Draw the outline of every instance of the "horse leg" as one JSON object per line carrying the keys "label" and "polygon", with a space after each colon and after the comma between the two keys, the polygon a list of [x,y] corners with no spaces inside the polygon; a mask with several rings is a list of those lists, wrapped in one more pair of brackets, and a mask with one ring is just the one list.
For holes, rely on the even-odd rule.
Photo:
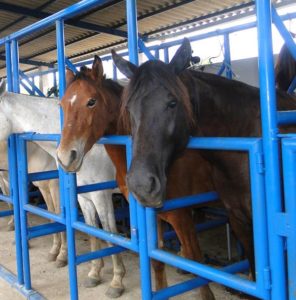
{"label": "horse leg", "polygon": [[[4,195],[9,196],[9,183],[7,182],[8,178],[6,175],[7,172],[0,172],[0,186],[2,191]],[[13,231],[15,229],[14,226],[14,216],[12,215],[9,220],[8,225],[8,231]],[[9,210],[10,209],[14,209],[13,208],[12,204],[8,203],[7,202]],[[7,181],[6,179],[7,177]]]}
{"label": "horse leg", "polygon": [[[94,204],[96,208],[98,214],[103,228],[105,230],[113,233],[117,233],[117,231],[114,213],[114,209],[112,201],[112,193],[109,191],[101,191],[99,198],[97,194],[97,196],[94,200]],[[116,298],[122,295],[124,291],[124,286],[122,281],[126,272],[120,253],[112,256],[113,268],[113,278],[109,287],[105,295],[111,298]],[[110,246],[114,246],[110,243],[106,243]]]}
{"label": "horse leg", "polygon": [[[66,233],[62,232],[57,234],[59,235],[61,241],[61,245],[59,251],[59,252],[56,258],[56,266],[57,268],[61,268],[67,265],[67,244]],[[59,184],[58,180],[54,179],[56,180],[50,180],[49,183],[49,187],[50,193],[54,208],[54,212],[57,214],[61,213],[60,212],[60,205],[59,188]]]}
{"label": "horse leg", "polygon": [[[42,183],[38,182],[34,182],[34,186],[35,184],[39,189],[44,199],[48,209],[48,211],[52,212],[56,212],[55,211],[51,195],[47,185],[47,181],[43,181]],[[60,234],[56,233],[54,234],[53,235],[53,244],[49,252],[48,257],[48,261],[55,261],[59,253],[61,245],[61,239]]]}
{"label": "horse leg", "polygon": [[[181,209],[183,210],[173,211],[166,213],[166,217],[167,221],[171,224],[175,231],[181,244],[184,257],[195,261],[202,262],[203,258],[199,245],[196,233],[195,226],[191,213],[190,209]],[[214,296],[208,285],[199,288],[201,299],[206,300],[215,300]]]}
{"label": "horse leg", "polygon": [[[165,269],[165,264],[162,262],[155,260],[151,261],[155,276],[155,284],[156,290],[159,290],[167,287],[168,284]],[[163,234],[164,230],[162,221],[158,216],[157,220],[158,226],[157,225],[158,233],[158,248],[163,249],[164,247]]]}
{"label": "horse leg", "polygon": [[[78,199],[83,215],[85,219],[85,223],[89,225],[94,227],[98,227],[98,221],[97,219],[95,205],[94,207],[93,202],[79,195],[78,194]],[[103,259],[97,259],[91,261],[91,268],[86,279],[83,284],[86,288],[91,288],[97,286],[101,281],[101,276],[100,274],[102,269],[104,265],[104,263]],[[100,240],[92,236],[90,236],[90,245],[91,251],[96,251],[100,249]]]}
{"label": "horse leg", "polygon": [[246,256],[249,261],[251,272],[253,278],[251,279],[255,280],[255,264],[254,257],[253,238],[252,225],[249,221],[248,223],[242,220],[231,212],[229,212],[229,219],[231,226],[232,229],[237,239],[242,243],[245,253]]}

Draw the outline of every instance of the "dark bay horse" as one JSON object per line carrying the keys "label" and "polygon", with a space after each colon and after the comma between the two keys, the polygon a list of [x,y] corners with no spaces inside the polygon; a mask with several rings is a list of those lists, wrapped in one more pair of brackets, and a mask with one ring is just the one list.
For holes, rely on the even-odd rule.
{"label": "dark bay horse", "polygon": [[[278,56],[275,68],[275,76],[276,84],[277,88],[283,91],[287,91],[296,75],[296,60],[294,59],[286,45],[287,44],[284,44],[280,51],[280,52]],[[294,39],[296,36],[296,34],[291,33]]]}
{"label": "dark bay horse", "polygon": [[[189,40],[185,39],[183,43],[169,64],[158,61],[149,61],[138,67],[132,64],[113,52],[113,60],[118,69],[130,79],[129,83],[124,92],[121,111],[123,117],[129,117],[133,135],[133,160],[127,176],[128,189],[133,193],[140,202],[151,207],[158,207],[166,198],[167,174],[176,157],[182,156],[190,136],[215,137],[261,137],[261,131],[259,89],[237,81],[227,79],[216,75],[185,69],[190,58],[191,50]],[[253,277],[255,273],[253,249],[252,220],[248,158],[247,154],[242,152],[210,151],[199,151],[212,167],[212,175],[215,187],[228,211],[232,228],[244,247],[252,269]],[[285,93],[278,93],[278,110],[296,110],[296,100]],[[191,166],[198,167],[199,162],[192,161]]]}
{"label": "dark bay horse", "polygon": [[[123,89],[115,82],[104,77],[102,63],[99,57],[95,57],[92,69],[84,68],[76,75],[67,70],[67,88],[61,103],[64,114],[64,126],[58,152],[58,157],[60,151],[69,155],[62,162],[64,168],[73,171],[79,166],[82,158],[97,140],[105,134],[127,134],[128,132],[121,124],[117,122],[120,111],[120,97]],[[182,158],[176,159],[168,175],[167,188],[167,199],[214,190],[210,176],[211,170],[210,165],[195,151],[188,150]],[[198,242],[191,210],[186,208],[180,210],[159,214],[160,218],[172,225],[180,241],[183,256],[193,260],[202,261],[203,259]],[[116,178],[121,191],[128,199],[128,193],[125,178],[127,172],[126,165],[125,147],[106,145],[106,149],[116,168],[117,173]],[[153,261],[153,265],[156,275],[156,289],[167,287],[166,277],[164,271],[164,263]],[[215,299],[208,286],[199,288],[203,300],[210,300]],[[163,246],[162,237],[162,228],[159,233],[160,248]],[[197,166],[192,167],[192,161],[198,161]],[[77,151],[76,147],[78,143],[82,151]]]}

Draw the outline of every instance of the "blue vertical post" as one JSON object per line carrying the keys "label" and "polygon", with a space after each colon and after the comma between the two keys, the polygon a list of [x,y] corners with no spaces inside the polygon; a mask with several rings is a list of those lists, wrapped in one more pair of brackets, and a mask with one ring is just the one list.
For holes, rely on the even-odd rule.
{"label": "blue vertical post", "polygon": [[[61,214],[64,214],[66,219],[66,228],[68,247],[68,268],[69,276],[70,292],[70,296],[71,300],[78,300],[77,272],[76,263],[76,254],[75,235],[75,231],[72,225],[71,209],[75,200],[76,195],[75,191],[76,185],[76,178],[74,174],[69,174],[63,171],[61,167],[59,167],[60,190],[61,208]],[[56,23],[57,53],[58,59],[59,85],[59,97],[62,98],[64,94],[66,88],[65,65],[65,54],[64,31],[64,24],[63,20],[57,20]],[[63,113],[61,108],[60,113],[61,127],[63,124]]]}
{"label": "blue vertical post", "polygon": [[12,40],[11,48],[12,54],[12,73],[13,77],[12,82],[13,80],[13,92],[18,93],[20,92],[19,73],[19,56],[18,45],[18,41],[14,39],[15,40]]}
{"label": "blue vertical post", "polygon": [[21,231],[22,239],[21,237],[22,245],[23,264],[24,272],[24,283],[27,290],[31,289],[30,261],[28,241],[27,237],[28,235],[28,228],[27,213],[24,207],[29,202],[28,181],[28,173],[27,154],[27,150],[26,143],[23,139],[17,138],[17,160],[18,166],[17,164],[18,174],[18,185],[20,204],[20,211]]}
{"label": "blue vertical post", "polygon": [[231,62],[230,41],[229,43],[229,34],[224,34],[224,63],[226,66],[226,76],[228,79],[232,79]]}
{"label": "blue vertical post", "polygon": [[15,136],[13,133],[8,140],[8,151],[9,173],[9,179],[10,197],[12,198],[14,214],[15,234],[16,255],[17,273],[18,283],[22,285],[24,284],[23,265],[22,249],[21,240],[20,210],[19,198],[18,187],[18,174],[16,150],[16,141]]}
{"label": "blue vertical post", "polygon": [[169,63],[169,51],[168,47],[166,47],[163,49],[164,53],[164,61],[165,63]]}
{"label": "blue vertical post", "polygon": [[129,57],[130,61],[136,65],[138,65],[139,61],[138,60],[138,38],[137,17],[137,7],[136,0],[127,0],[126,3],[127,26],[128,28],[128,45]]}
{"label": "blue vertical post", "polygon": [[287,299],[286,284],[286,278],[284,254],[284,243],[283,238],[276,234],[276,222],[274,222],[276,214],[282,211],[281,198],[279,155],[279,144],[277,122],[277,113],[275,87],[274,69],[272,47],[271,22],[271,5],[270,0],[256,0],[256,7],[258,35],[259,58],[260,86],[261,115],[262,123],[263,144],[265,163],[265,175],[266,195],[269,243],[272,283],[272,293],[271,300]]}
{"label": "blue vertical post", "polygon": [[[147,244],[146,223],[146,217],[145,208],[137,202],[137,215],[138,219],[139,241],[140,273],[141,271],[141,280],[142,300],[151,300],[152,298],[151,272],[150,265],[150,260],[148,254]],[[129,58],[132,63],[138,65],[138,41],[137,18],[137,9],[136,0],[126,0],[126,9],[128,32],[128,42]],[[134,201],[133,196],[129,197]]]}
{"label": "blue vertical post", "polygon": [[7,83],[8,91],[11,92],[13,91],[13,85],[12,74],[12,70],[11,47],[11,43],[12,42],[8,41],[5,43],[6,61],[6,65]]}
{"label": "blue vertical post", "polygon": [[287,225],[288,232],[287,241],[287,251],[288,273],[289,300],[296,300],[296,233],[295,235],[296,221],[295,215],[296,211],[296,189],[295,185],[296,179],[295,165],[296,161],[296,151],[295,153],[296,146],[295,139],[283,139],[282,145],[283,161],[284,183],[285,202]]}
{"label": "blue vertical post", "polygon": [[113,80],[117,81],[116,80],[118,79],[117,72],[117,66],[116,68],[115,64],[113,64]]}

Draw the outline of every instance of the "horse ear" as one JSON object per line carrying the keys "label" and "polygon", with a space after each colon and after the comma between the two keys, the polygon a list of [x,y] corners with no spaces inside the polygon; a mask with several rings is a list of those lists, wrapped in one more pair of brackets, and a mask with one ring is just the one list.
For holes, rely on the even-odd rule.
{"label": "horse ear", "polygon": [[182,44],[174,56],[169,64],[173,69],[176,74],[178,74],[190,66],[190,64],[192,53],[190,42],[188,38],[184,38]]}
{"label": "horse ear", "polygon": [[92,73],[95,79],[98,79],[103,78],[104,74],[103,66],[102,61],[99,56],[95,55],[92,67]]}
{"label": "horse ear", "polygon": [[73,71],[68,68],[66,68],[66,86],[68,87],[74,79],[75,77],[75,75]]}
{"label": "horse ear", "polygon": [[122,73],[128,78],[131,78],[134,74],[138,67],[130,62],[126,60],[119,55],[112,49],[111,52],[113,61],[116,66],[120,71]]}

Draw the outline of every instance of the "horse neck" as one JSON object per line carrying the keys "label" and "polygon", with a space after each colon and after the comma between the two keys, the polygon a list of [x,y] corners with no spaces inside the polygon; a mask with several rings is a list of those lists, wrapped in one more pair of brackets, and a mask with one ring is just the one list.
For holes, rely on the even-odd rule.
{"label": "horse neck", "polygon": [[26,131],[27,132],[33,131],[39,133],[60,133],[59,110],[58,104],[56,100],[11,93],[6,93],[3,97],[1,103],[2,108],[7,118],[11,121],[13,132],[18,133]]}

